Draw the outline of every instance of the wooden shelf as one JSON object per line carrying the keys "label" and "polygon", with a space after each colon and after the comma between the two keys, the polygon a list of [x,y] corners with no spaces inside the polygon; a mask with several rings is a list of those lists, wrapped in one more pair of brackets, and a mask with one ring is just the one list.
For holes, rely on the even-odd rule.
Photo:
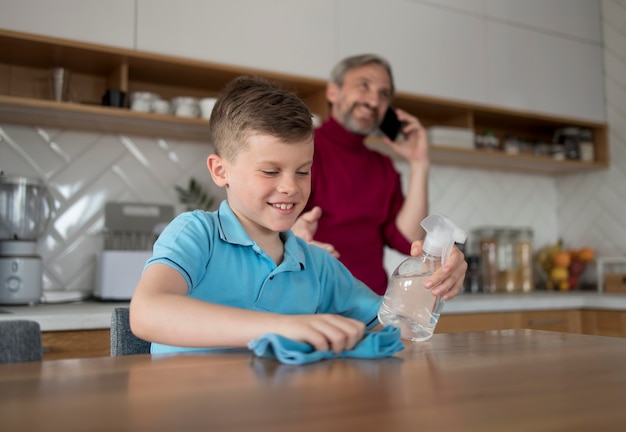
{"label": "wooden shelf", "polygon": [[[442,125],[469,128],[480,134],[490,130],[502,140],[509,134],[534,142],[551,143],[555,130],[570,126],[591,129],[594,139],[595,160],[591,162],[576,160],[557,160],[547,156],[540,156],[529,154],[509,154],[499,150],[491,151],[472,149],[463,149],[445,146],[433,145],[430,150],[431,160],[434,164],[493,170],[511,171],[534,174],[559,175],[609,168],[609,160],[607,128],[606,124],[580,119],[533,113],[484,105],[470,104],[402,93],[398,93],[394,99],[394,105],[416,115],[425,127]],[[372,146],[393,157],[378,144],[373,139]]]}
{"label": "wooden shelf", "polygon": [[0,118],[3,122],[27,125],[32,125],[95,131],[100,132],[127,134],[133,134],[196,141],[207,141],[209,121],[201,119],[178,117],[171,115],[137,112],[122,108],[113,108],[101,106],[40,100],[0,95]]}
{"label": "wooden shelf", "polygon": [[[134,91],[156,92],[166,100],[177,96],[209,97],[216,96],[225,83],[240,75],[261,75],[278,82],[284,87],[298,93],[314,112],[322,117],[326,116],[325,81],[316,79],[143,52],[109,47],[15,32],[0,29],[0,107],[0,122],[28,125],[89,130],[111,133],[140,135],[206,142],[208,121],[204,120],[137,112],[124,108],[111,108],[100,105],[101,97],[109,87],[130,93]],[[497,151],[468,150],[442,146],[432,146],[430,153],[433,164],[537,174],[558,175],[601,169],[609,167],[607,124],[466,103],[399,92],[394,99],[394,105],[416,115],[424,126],[452,126],[469,128],[479,133],[489,130],[501,138],[509,134],[535,142],[550,142],[556,129],[571,126],[591,129],[593,136],[595,160],[591,162],[568,160],[563,161],[526,154],[513,155]],[[64,67],[71,70],[71,85],[76,103],[51,101],[49,77],[52,67]],[[374,143],[373,147],[386,153],[385,146]]]}
{"label": "wooden shelf", "polygon": [[[431,163],[435,165],[452,166],[477,169],[515,172],[527,174],[552,175],[564,175],[608,168],[604,163],[596,162],[587,162],[575,160],[557,160],[550,157],[521,154],[508,154],[501,151],[494,151],[467,149],[431,145],[429,151]],[[391,157],[396,158],[392,151],[385,146],[382,142],[376,139],[372,139],[367,142],[369,147]]]}
{"label": "wooden shelf", "polygon": [[499,151],[471,150],[433,146],[430,150],[431,160],[433,164],[449,165],[470,168],[493,170],[500,170],[549,175],[557,175],[596,170],[606,168],[606,164],[598,162],[586,162],[575,160],[556,160],[550,157],[519,154],[508,154]]}

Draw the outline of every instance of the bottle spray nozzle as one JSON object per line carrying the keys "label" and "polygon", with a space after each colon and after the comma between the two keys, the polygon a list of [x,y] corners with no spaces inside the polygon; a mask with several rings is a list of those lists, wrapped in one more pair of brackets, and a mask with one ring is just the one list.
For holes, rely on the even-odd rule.
{"label": "bottle spray nozzle", "polygon": [[421,225],[427,233],[423,245],[423,250],[430,255],[441,256],[442,264],[448,259],[455,243],[464,243],[467,238],[467,233],[459,228],[452,220],[445,216],[440,214],[431,214],[421,221]]}

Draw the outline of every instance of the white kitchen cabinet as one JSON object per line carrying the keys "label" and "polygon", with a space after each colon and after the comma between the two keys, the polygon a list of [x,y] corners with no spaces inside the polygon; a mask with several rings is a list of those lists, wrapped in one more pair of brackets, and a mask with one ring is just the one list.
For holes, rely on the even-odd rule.
{"label": "white kitchen cabinet", "polygon": [[[377,0],[345,0],[338,3],[340,57],[361,52],[377,52],[387,57],[393,65],[398,89],[407,92],[554,115],[564,115],[598,121],[605,121],[605,110],[602,43],[598,42],[600,29],[599,6],[597,2],[572,2],[573,8],[558,14],[561,1],[557,0],[539,3],[504,2],[498,7],[490,2],[472,13],[470,8],[481,5],[475,1],[456,3],[388,1],[383,9]],[[364,37],[363,28],[374,29],[371,37]],[[533,26],[528,23],[538,16],[544,17]],[[507,13],[515,16],[515,20],[505,21]],[[483,7],[486,13],[490,10],[493,16],[483,15]],[[591,21],[586,30],[581,23]],[[588,12],[597,18],[589,20]]]}
{"label": "white kitchen cabinet", "polygon": [[0,28],[8,30],[23,32],[113,46],[130,49],[134,48],[135,10],[135,2],[130,0],[87,1],[81,0],[1,0],[0,5]]}
{"label": "white kitchen cabinet", "polygon": [[601,47],[585,43],[530,31],[526,29],[490,22],[488,26],[486,41],[489,61],[489,67],[486,72],[489,88],[487,102],[492,105],[539,112],[564,115],[598,121],[606,121],[605,108],[603,65],[603,52]]}
{"label": "white kitchen cabinet", "polygon": [[515,26],[519,26],[551,34],[559,34],[565,37],[598,43],[602,43],[601,14],[601,0],[460,0],[414,0],[414,2],[438,8],[475,15],[480,15],[488,19]]}
{"label": "white kitchen cabinet", "polygon": [[[558,34],[575,39],[581,39],[601,44],[602,40],[601,17],[601,0],[526,0],[522,1],[516,0],[484,0],[484,14],[488,17],[503,22],[545,32],[549,34]],[[449,0],[450,4],[459,0]]]}
{"label": "white kitchen cabinet", "polygon": [[146,51],[235,65],[321,78],[326,77],[332,64],[336,59],[334,30],[337,24],[333,18],[334,4],[332,0],[299,1],[285,0],[270,0],[261,2],[254,0],[214,0],[209,2],[202,0],[138,0],[137,49]]}
{"label": "white kitchen cabinet", "polygon": [[465,101],[484,102],[487,94],[485,45],[483,36],[484,22],[479,16],[461,13],[414,2],[399,0],[388,0],[383,8],[378,0],[345,0],[338,3],[338,21],[342,23],[338,30],[339,49],[338,58],[364,52],[374,52],[385,56],[392,64],[398,90],[407,92]]}

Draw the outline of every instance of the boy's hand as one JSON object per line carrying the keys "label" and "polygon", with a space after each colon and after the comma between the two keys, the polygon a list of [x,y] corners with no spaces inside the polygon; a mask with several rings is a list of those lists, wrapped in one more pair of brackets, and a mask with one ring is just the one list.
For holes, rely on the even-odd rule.
{"label": "boy's hand", "polygon": [[[433,295],[441,295],[443,300],[448,300],[454,297],[461,291],[463,284],[467,268],[467,264],[463,253],[455,246],[445,264],[426,280],[424,284],[426,288],[432,288]],[[422,250],[423,240],[413,242],[411,249],[411,255],[414,256],[421,254]]]}
{"label": "boy's hand", "polygon": [[279,333],[286,337],[311,344],[316,350],[325,351],[332,350],[336,355],[343,351],[352,349],[363,337],[365,330],[365,324],[360,321],[338,315],[328,314],[316,314],[314,315],[285,315],[280,317],[283,319]]}

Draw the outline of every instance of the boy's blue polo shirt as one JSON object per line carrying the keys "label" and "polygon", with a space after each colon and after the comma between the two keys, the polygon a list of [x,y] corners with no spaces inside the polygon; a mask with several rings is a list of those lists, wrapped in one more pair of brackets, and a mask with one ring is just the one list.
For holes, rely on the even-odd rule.
{"label": "boy's blue polo shirt", "polygon": [[[331,313],[353,318],[365,323],[371,328],[376,324],[381,298],[361,282],[353,277],[346,267],[321,248],[310,245],[289,231],[280,234],[285,246],[283,261],[278,266],[248,235],[231,209],[227,201],[223,201],[216,212],[195,211],[178,215],[163,231],[154,245],[152,258],[148,260],[146,267],[154,263],[167,264],[180,272],[188,283],[188,296],[209,302],[246,309],[286,314],[302,314]],[[177,347],[152,343],[152,353],[176,352],[198,349]]]}

